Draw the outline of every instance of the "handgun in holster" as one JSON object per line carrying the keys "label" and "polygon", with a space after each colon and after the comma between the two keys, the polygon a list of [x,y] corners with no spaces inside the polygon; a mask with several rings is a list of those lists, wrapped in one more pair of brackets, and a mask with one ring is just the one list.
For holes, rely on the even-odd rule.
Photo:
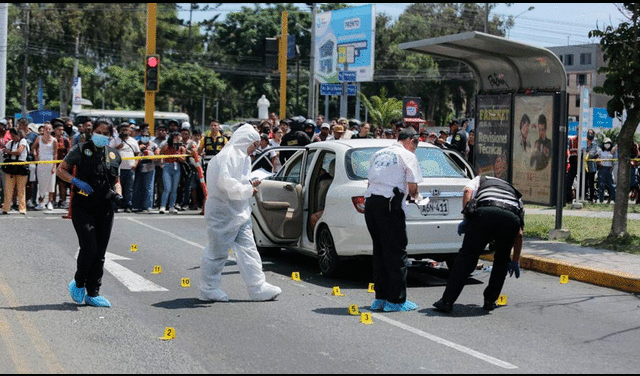
{"label": "handgun in holster", "polygon": [[402,210],[402,200],[404,196],[404,193],[400,191],[398,187],[394,187],[393,191],[394,195],[390,200],[389,203],[389,211],[396,210]]}

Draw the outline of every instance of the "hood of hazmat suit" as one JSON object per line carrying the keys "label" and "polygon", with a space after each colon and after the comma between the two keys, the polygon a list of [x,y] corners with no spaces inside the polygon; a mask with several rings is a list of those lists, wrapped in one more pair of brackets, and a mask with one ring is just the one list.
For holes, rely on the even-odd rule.
{"label": "hood of hazmat suit", "polygon": [[208,193],[205,208],[205,218],[209,228],[222,234],[232,232],[251,219],[250,199],[253,194],[253,188],[250,182],[251,159],[247,153],[248,147],[255,142],[260,140],[260,135],[251,124],[244,124],[233,133],[229,141],[223,148],[208,164],[206,179]]}

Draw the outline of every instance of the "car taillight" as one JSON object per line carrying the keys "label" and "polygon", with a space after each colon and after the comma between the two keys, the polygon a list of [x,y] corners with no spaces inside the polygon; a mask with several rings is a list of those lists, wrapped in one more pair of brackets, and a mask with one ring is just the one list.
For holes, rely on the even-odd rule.
{"label": "car taillight", "polygon": [[365,212],[365,197],[363,196],[354,196],[356,197],[352,197],[352,202],[357,212],[364,214]]}

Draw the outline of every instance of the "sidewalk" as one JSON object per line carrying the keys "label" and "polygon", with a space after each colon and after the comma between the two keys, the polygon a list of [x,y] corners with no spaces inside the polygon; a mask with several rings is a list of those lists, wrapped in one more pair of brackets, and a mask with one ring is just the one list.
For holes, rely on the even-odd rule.
{"label": "sidewalk", "polygon": [[[568,275],[569,279],[620,290],[633,293],[640,293],[640,255],[636,255],[625,253],[580,246],[557,241],[549,241],[525,238],[520,259],[521,268],[558,276],[563,275]],[[563,209],[563,217],[572,215],[608,218],[612,217],[612,212],[604,212]],[[542,214],[555,215],[555,209],[526,209],[527,214]],[[640,220],[640,213],[628,214],[628,219]],[[493,260],[492,254],[480,257],[486,260]]]}

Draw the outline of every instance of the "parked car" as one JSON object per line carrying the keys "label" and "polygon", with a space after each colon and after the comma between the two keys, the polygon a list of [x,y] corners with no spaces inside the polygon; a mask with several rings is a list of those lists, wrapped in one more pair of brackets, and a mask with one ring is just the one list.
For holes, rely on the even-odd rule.
{"label": "parked car", "polygon": [[[318,142],[302,147],[268,149],[254,160],[254,166],[263,165],[261,158],[270,158],[270,151],[289,150],[294,153],[277,173],[263,180],[251,201],[253,228],[257,246],[261,252],[272,251],[283,247],[317,257],[320,270],[325,275],[336,274],[342,258],[358,256],[370,256],[372,252],[372,243],[364,218],[364,206],[370,157],[377,151],[392,144],[396,140],[382,139],[351,139]],[[475,174],[474,170],[457,151],[442,149],[427,143],[420,143],[416,152],[424,180],[419,186],[422,196],[431,198],[427,206],[420,207],[410,203],[407,217],[408,257],[418,260],[424,258],[451,263],[453,258],[461,246],[462,237],[457,234],[457,227],[462,219],[462,200],[463,188]]]}

